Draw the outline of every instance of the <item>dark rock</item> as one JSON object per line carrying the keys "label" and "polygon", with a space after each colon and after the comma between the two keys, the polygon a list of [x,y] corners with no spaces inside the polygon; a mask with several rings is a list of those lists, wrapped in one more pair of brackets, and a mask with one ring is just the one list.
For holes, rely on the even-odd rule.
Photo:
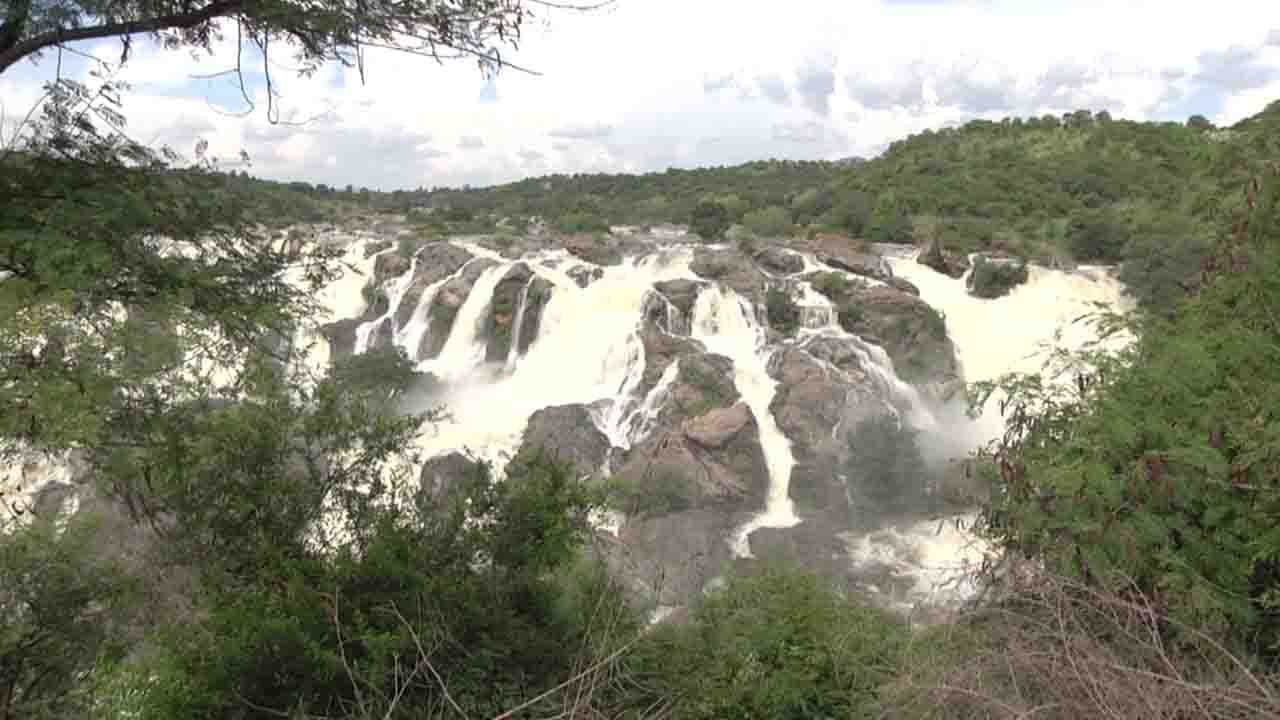
{"label": "dark rock", "polygon": [[708,283],[687,279],[676,279],[654,283],[654,288],[670,301],[686,318],[691,317],[698,295],[708,287]]}
{"label": "dark rock", "polygon": [[640,336],[645,352],[645,368],[637,393],[642,396],[647,394],[654,388],[669,365],[681,356],[693,355],[701,351],[700,344],[692,340],[663,332],[649,322],[641,328]]}
{"label": "dark rock", "polygon": [[525,263],[521,262],[512,266],[494,288],[486,325],[486,362],[502,362],[506,360],[512,343],[515,319],[526,288],[534,276],[533,270]]}
{"label": "dark rock", "polygon": [[915,296],[919,296],[920,292],[917,286],[904,278],[894,276],[886,281],[890,287]]}
{"label": "dark rock", "polygon": [[886,287],[877,287],[857,293],[855,301],[840,307],[840,320],[842,327],[883,347],[893,361],[895,370],[900,377],[909,382],[935,382],[948,380],[958,374],[954,348],[948,336],[944,317],[918,297]]}
{"label": "dark rock", "polygon": [[444,283],[433,299],[428,312],[428,328],[422,339],[416,359],[420,360],[433,358],[439,355],[451,333],[456,316],[476,282],[483,273],[498,264],[489,258],[481,258],[467,264],[460,274]]}
{"label": "dark rock", "polygon": [[754,258],[757,263],[766,270],[773,273],[783,275],[789,275],[802,272],[805,266],[803,258],[788,249],[776,246],[768,246],[755,253]]}
{"label": "dark rock", "polygon": [[472,258],[471,252],[449,243],[432,243],[419,251],[414,277],[404,294],[395,314],[395,324],[397,330],[403,329],[412,318],[426,289],[458,271]]}
{"label": "dark rock", "polygon": [[624,523],[617,539],[607,538],[603,546],[603,555],[608,566],[632,593],[646,600],[667,605],[679,605],[691,602],[701,595],[708,582],[721,573],[732,559],[729,546],[725,540],[745,518],[713,509],[691,509],[671,514],[633,518]]}
{"label": "dark rock", "polygon": [[434,505],[445,499],[463,483],[476,478],[482,469],[480,463],[458,452],[452,452],[426,460],[419,473],[419,500]]}
{"label": "dark rock", "polygon": [[338,360],[350,356],[354,351],[357,329],[362,322],[361,318],[350,318],[324,324],[319,327],[319,331],[329,344],[331,360]]}
{"label": "dark rock", "polygon": [[517,456],[527,456],[540,450],[561,460],[571,462],[581,474],[595,474],[600,471],[609,455],[611,445],[607,437],[595,426],[588,408],[581,403],[543,408],[537,411],[529,418]]}
{"label": "dark rock", "polygon": [[383,252],[376,257],[374,267],[374,279],[380,285],[388,280],[402,275],[409,270],[412,265],[412,258],[395,252]]}
{"label": "dark rock", "polygon": [[554,284],[542,277],[538,276],[533,278],[528,288],[525,300],[526,304],[519,332],[518,352],[524,354],[537,338],[540,330],[543,313],[555,288]]}
{"label": "dark rock", "polygon": [[566,274],[581,288],[585,288],[595,281],[603,277],[603,269],[599,267],[584,265],[579,265],[570,269]]}
{"label": "dark rock", "polygon": [[386,240],[379,241],[373,241],[365,244],[363,252],[366,259],[393,246],[393,242]]}

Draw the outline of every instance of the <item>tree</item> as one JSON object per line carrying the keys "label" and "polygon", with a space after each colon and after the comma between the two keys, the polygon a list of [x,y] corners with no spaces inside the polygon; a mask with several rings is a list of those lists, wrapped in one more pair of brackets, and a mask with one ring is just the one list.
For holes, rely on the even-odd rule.
{"label": "tree", "polygon": [[743,223],[747,230],[757,237],[768,238],[782,237],[788,234],[791,229],[791,223],[787,211],[780,207],[771,206],[763,209],[751,211],[744,216]]}
{"label": "tree", "polygon": [[849,458],[845,466],[848,480],[855,495],[867,498],[883,508],[898,510],[906,509],[923,500],[929,480],[929,474],[917,442],[917,431],[896,416],[889,414],[879,414],[861,421],[847,435]]}
{"label": "tree", "polygon": [[720,239],[729,228],[731,223],[727,209],[717,201],[705,200],[698,203],[693,209],[690,222],[691,230],[706,241],[712,241]]}
{"label": "tree", "polygon": [[1187,127],[1200,131],[1212,129],[1213,125],[1207,118],[1198,114],[1190,116],[1186,122]]}

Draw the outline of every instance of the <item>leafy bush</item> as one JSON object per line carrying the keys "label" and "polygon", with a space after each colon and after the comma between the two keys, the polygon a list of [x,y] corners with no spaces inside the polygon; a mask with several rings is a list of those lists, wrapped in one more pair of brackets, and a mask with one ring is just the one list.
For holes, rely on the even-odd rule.
{"label": "leafy bush", "polygon": [[799,328],[801,320],[801,310],[790,293],[780,287],[770,287],[765,296],[767,316],[771,327],[784,335],[789,335],[793,333]]}
{"label": "leafy bush", "polygon": [[726,586],[709,594],[694,608],[688,625],[661,625],[636,647],[626,665],[635,689],[625,703],[633,713],[660,706],[672,720],[715,720],[726,718],[877,718],[880,689],[892,678],[907,637],[906,624],[889,613],[842,598],[823,580],[805,573],[766,568],[729,577]]}
{"label": "leafy bush", "polygon": [[994,261],[979,254],[976,258],[968,280],[969,291],[972,295],[983,298],[998,298],[1008,293],[1015,287],[1026,282],[1028,277],[1028,269],[1024,260],[1008,261]]}
{"label": "leafy bush", "polygon": [[918,432],[904,421],[891,414],[880,414],[862,420],[847,434],[848,458],[845,469],[852,492],[874,503],[879,509],[902,510],[918,505],[925,499],[930,483],[930,475],[917,441]]}
{"label": "leafy bush", "polygon": [[786,210],[775,205],[746,213],[742,221],[743,225],[755,236],[765,238],[774,238],[789,235],[791,228],[791,220]]}
{"label": "leafy bush", "polygon": [[698,203],[693,209],[690,219],[690,230],[706,241],[714,241],[722,238],[730,226],[731,222],[728,211],[720,202],[705,200]]}

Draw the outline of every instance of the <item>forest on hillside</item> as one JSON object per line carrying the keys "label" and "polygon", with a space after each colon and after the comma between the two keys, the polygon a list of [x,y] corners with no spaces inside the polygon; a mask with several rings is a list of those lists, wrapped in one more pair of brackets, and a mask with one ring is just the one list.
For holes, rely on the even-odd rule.
{"label": "forest on hillside", "polygon": [[1131,121],[1083,110],[1059,116],[970,121],[962,126],[926,131],[892,143],[883,154],[863,162],[758,161],[739,166],[667,171],[640,175],[548,175],[490,188],[400,190],[385,193],[294,184],[286,187],[296,196],[320,203],[340,201],[363,211],[405,213],[430,234],[527,231],[530,218],[539,218],[558,233],[606,232],[611,225],[691,224],[699,206],[723,208],[721,227],[712,221],[709,233],[718,236],[736,224],[744,234],[772,238],[817,232],[840,233],[861,241],[925,245],[936,242],[953,253],[994,252],[1048,265],[1121,264],[1125,283],[1139,300],[1153,308],[1169,307],[1194,282],[1203,259],[1243,204],[1242,186],[1280,151],[1280,106],[1272,107],[1229,128],[1216,128],[1198,116],[1184,123]]}

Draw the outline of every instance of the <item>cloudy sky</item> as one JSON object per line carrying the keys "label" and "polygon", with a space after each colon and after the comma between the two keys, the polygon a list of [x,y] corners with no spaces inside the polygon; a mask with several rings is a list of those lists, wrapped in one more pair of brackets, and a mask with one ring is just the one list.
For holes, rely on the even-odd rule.
{"label": "cloudy sky", "polygon": [[[375,50],[368,54],[364,81],[354,72],[332,66],[309,78],[296,77],[283,53],[270,66],[289,125],[268,122],[261,69],[247,73],[252,108],[228,76],[208,77],[235,64],[235,34],[231,31],[212,56],[137,46],[120,75],[134,86],[124,108],[135,138],[188,151],[201,137],[220,158],[249,154],[254,175],[384,189],[489,184],[554,172],[633,172],[734,163],[763,158],[828,159],[877,153],[894,138],[970,119],[1100,108],[1125,118],[1182,120],[1198,112],[1223,125],[1254,113],[1280,96],[1280,3],[1264,0],[1202,2],[1119,0],[685,0],[618,0],[613,7],[592,13],[544,12],[511,58],[538,75],[506,70],[487,82],[472,62],[445,63]],[[0,74],[0,94],[9,131],[36,99],[57,66],[52,55]],[[78,48],[86,53],[118,61],[119,43],[104,41]],[[68,55],[62,65],[64,74],[86,73],[88,64]]]}

